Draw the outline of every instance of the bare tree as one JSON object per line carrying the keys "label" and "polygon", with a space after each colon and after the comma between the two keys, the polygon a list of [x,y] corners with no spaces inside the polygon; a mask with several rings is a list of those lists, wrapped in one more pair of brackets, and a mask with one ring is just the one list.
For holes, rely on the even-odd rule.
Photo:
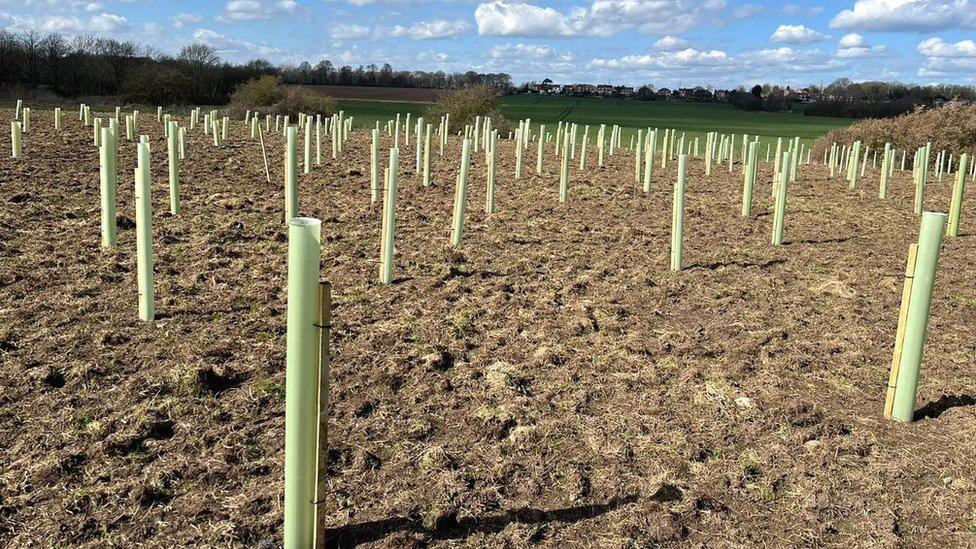
{"label": "bare tree", "polygon": [[33,86],[37,86],[39,79],[40,58],[41,38],[40,33],[35,29],[30,29],[22,34],[21,42],[23,46],[25,57],[28,81]]}
{"label": "bare tree", "polygon": [[68,45],[61,35],[53,33],[45,37],[41,44],[41,48],[43,52],[43,60],[48,72],[49,81],[52,88],[56,93],[59,89],[62,76],[61,71],[65,56],[69,53],[70,49]]}

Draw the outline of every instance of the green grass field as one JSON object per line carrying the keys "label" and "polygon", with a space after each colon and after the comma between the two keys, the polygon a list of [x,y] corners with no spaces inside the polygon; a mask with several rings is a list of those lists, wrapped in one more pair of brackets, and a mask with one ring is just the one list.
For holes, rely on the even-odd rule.
{"label": "green grass field", "polygon": [[[779,137],[790,138],[799,136],[808,143],[827,132],[854,123],[852,119],[805,116],[801,114],[784,114],[742,111],[724,103],[645,102],[595,98],[579,98],[521,95],[502,98],[502,110],[512,122],[530,117],[535,128],[544,123],[549,128],[555,128],[559,121],[594,126],[590,136],[594,136],[600,123],[623,126],[623,145],[628,146],[631,135],[641,128],[672,128],[685,133],[689,143],[698,137],[703,151],[706,132],[712,131],[763,136],[763,143],[774,142]],[[383,123],[401,113],[411,112],[413,116],[422,115],[428,105],[420,103],[347,100],[339,100],[337,105],[349,115],[354,116],[356,125],[372,125],[377,121]]]}

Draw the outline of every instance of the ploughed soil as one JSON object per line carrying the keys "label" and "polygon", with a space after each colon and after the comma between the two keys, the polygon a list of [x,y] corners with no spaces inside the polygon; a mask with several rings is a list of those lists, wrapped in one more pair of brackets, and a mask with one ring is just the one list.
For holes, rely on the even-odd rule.
{"label": "ploughed soil", "polygon": [[306,87],[333,98],[340,99],[386,101],[425,102],[436,102],[446,91],[442,89],[412,88],[406,87],[366,86],[324,85],[304,85]]}
{"label": "ploughed soil", "polygon": [[[331,547],[919,547],[976,545],[976,363],[976,266],[976,206],[966,203],[962,236],[944,242],[914,424],[897,424],[882,417],[907,248],[918,235],[910,173],[896,173],[889,200],[877,199],[877,171],[869,169],[857,191],[816,165],[802,167],[790,191],[785,246],[770,245],[771,168],[763,164],[753,217],[741,218],[741,165],[704,177],[702,160],[690,161],[686,207],[685,270],[668,271],[674,163],[656,169],[653,191],[646,195],[634,182],[632,153],[620,150],[600,169],[592,146],[586,171],[572,170],[568,204],[559,204],[556,157],[549,146],[544,175],[535,175],[535,145],[526,156],[526,177],[514,182],[513,144],[501,142],[496,214],[484,215],[485,158],[475,154],[463,244],[451,250],[448,239],[460,145],[453,137],[444,157],[434,154],[433,185],[424,189],[413,169],[413,140],[402,148],[394,284],[378,285],[380,205],[370,203],[367,134],[359,130],[337,162],[324,150],[324,164],[300,179],[301,214],[323,219],[322,274],[335,284],[327,517]],[[259,145],[235,122],[229,143],[216,149],[199,128],[191,132],[182,172],[183,214],[169,216],[164,142],[155,117],[143,115],[143,131],[152,135],[156,321],[137,320],[132,143],[121,146],[117,249],[100,248],[98,158],[89,131],[68,111],[60,135],[50,129],[53,113],[37,111],[20,160],[0,158],[0,539],[4,547],[275,547],[282,536],[287,231],[283,219],[282,138],[267,136],[273,183],[266,182]],[[927,188],[927,209],[948,209],[948,178]],[[12,111],[2,110],[0,127],[8,128]]]}

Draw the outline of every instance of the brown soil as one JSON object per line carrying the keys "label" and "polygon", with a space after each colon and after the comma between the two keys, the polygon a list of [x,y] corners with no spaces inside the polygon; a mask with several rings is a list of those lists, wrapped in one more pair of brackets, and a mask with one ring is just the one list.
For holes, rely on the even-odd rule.
{"label": "brown soil", "polygon": [[357,86],[328,85],[311,85],[305,86],[333,98],[340,99],[386,101],[423,102],[435,102],[448,90],[438,89],[387,87]]}
{"label": "brown soil", "polygon": [[[881,417],[907,248],[918,232],[909,173],[896,174],[891,200],[879,201],[873,172],[855,192],[817,166],[805,166],[790,193],[785,246],[770,246],[769,167],[763,167],[755,217],[740,218],[740,170],[705,179],[700,161],[691,163],[687,197],[685,271],[668,272],[673,162],[646,196],[634,183],[631,155],[616,154],[606,169],[573,170],[569,204],[559,205],[554,157],[544,178],[534,175],[534,154],[525,180],[513,182],[512,144],[502,142],[496,215],[484,216],[484,162],[475,156],[464,244],[448,249],[458,143],[434,165],[434,186],[422,189],[405,151],[399,196],[395,285],[377,285],[380,210],[369,202],[367,137],[356,133],[343,157],[301,177],[301,213],[323,219],[323,273],[335,286],[329,499],[326,503],[334,547],[656,547],[920,547],[976,545],[976,462],[971,442],[976,430],[976,288],[973,284],[976,208],[966,205],[963,236],[944,243],[919,398],[919,422],[897,425]],[[259,148],[236,123],[229,144],[215,150],[201,131],[190,132],[189,155],[182,172],[183,215],[169,217],[161,126],[144,117],[153,145],[157,322],[137,320],[132,188],[133,146],[123,145],[119,198],[119,247],[109,252],[99,248],[98,158],[89,134],[68,111],[60,136],[50,131],[51,112],[35,112],[23,160],[0,159],[0,538],[4,547],[277,546],[282,526],[286,239],[281,178],[282,139],[268,137],[275,183],[265,182]],[[949,183],[930,185],[928,208],[947,208]],[[8,128],[12,111],[3,110],[0,128]]]}

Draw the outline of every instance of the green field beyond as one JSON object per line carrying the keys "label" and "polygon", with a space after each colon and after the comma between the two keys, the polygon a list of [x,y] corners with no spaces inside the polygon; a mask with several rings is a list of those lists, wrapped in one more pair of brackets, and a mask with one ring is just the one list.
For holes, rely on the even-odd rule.
{"label": "green field beyond", "polygon": [[[546,123],[548,129],[554,129],[560,121],[595,126],[589,132],[593,139],[600,124],[623,126],[623,145],[628,147],[631,134],[642,128],[676,129],[679,133],[684,131],[689,142],[699,137],[701,150],[704,150],[705,134],[710,131],[763,136],[764,143],[779,137],[800,137],[807,143],[830,131],[854,123],[853,119],[805,116],[801,114],[785,114],[743,111],[725,103],[696,103],[653,101],[648,102],[595,98],[580,98],[527,95],[502,97],[502,109],[506,117],[514,122],[530,117],[534,128]],[[356,125],[372,125],[377,121],[383,123],[401,113],[411,112],[413,116],[423,115],[428,105],[423,103],[349,100],[338,100],[339,108],[355,118]]]}

